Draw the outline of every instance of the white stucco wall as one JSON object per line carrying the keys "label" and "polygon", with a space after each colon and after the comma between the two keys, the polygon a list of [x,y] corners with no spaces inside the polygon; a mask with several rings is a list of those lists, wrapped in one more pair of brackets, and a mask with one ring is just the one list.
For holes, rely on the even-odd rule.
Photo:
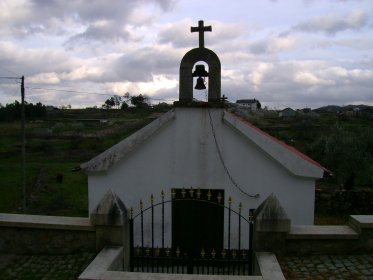
{"label": "white stucco wall", "polygon": [[[211,129],[207,108],[175,108],[175,119],[167,123],[149,139],[145,141],[118,163],[105,172],[91,173],[88,178],[89,194],[89,209],[90,213],[110,187],[119,196],[127,207],[133,207],[136,214],[139,210],[139,201],[143,200],[145,207],[149,205],[150,194],[154,194],[156,203],[160,201],[160,194],[163,189],[166,194],[166,200],[171,198],[171,188],[198,188],[225,189],[225,202],[231,195],[233,202],[231,207],[237,210],[239,201],[243,203],[243,213],[248,213],[248,208],[257,208],[271,193],[275,194],[291,219],[293,225],[312,224],[314,216],[314,179],[296,176],[292,174],[280,164],[274,160],[239,132],[222,120],[223,109],[210,109],[217,137],[226,165],[229,169],[232,176],[241,188],[251,194],[260,194],[260,198],[249,198],[236,189],[227,176],[219,159]],[[170,213],[169,208],[166,212],[166,221],[170,220]],[[169,235],[171,225],[167,223],[166,228]]]}

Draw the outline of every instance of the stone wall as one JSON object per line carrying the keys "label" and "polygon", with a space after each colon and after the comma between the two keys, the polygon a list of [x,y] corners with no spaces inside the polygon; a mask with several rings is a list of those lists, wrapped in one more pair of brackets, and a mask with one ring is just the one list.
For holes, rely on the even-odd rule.
{"label": "stone wall", "polygon": [[59,217],[51,216],[23,215],[9,214],[0,214],[0,253],[13,254],[67,254],[79,251],[96,251],[96,234],[95,227],[91,226],[90,222],[88,218]]}
{"label": "stone wall", "polygon": [[292,227],[285,239],[285,246],[286,250],[282,253],[285,255],[289,255],[306,256],[312,254],[360,254],[373,253],[373,216],[367,215],[357,215],[355,216],[350,216],[350,221],[348,225],[344,226],[316,226]]}
{"label": "stone wall", "polygon": [[[351,215],[348,225],[332,226],[318,226],[314,225],[296,226],[292,226],[283,218],[269,217],[269,219],[259,213],[256,220],[254,237],[255,251],[269,251],[274,253],[278,256],[301,256],[316,255],[339,254],[364,254],[373,252],[373,215]],[[261,226],[265,223],[266,227]]]}

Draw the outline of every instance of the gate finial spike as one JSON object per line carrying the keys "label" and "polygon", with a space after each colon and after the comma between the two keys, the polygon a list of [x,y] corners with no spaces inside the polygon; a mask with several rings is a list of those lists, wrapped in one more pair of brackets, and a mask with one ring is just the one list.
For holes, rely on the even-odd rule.
{"label": "gate finial spike", "polygon": [[207,197],[209,201],[211,200],[211,196],[212,196],[211,190],[209,190],[207,194]]}
{"label": "gate finial spike", "polygon": [[201,252],[201,256],[203,259],[205,255],[205,251],[204,248],[202,248]]}
{"label": "gate finial spike", "polygon": [[182,198],[185,198],[186,192],[184,188],[183,188],[181,192],[182,196]]}
{"label": "gate finial spike", "polygon": [[152,206],[154,202],[154,198],[153,194],[151,194],[150,199],[151,204]]}
{"label": "gate finial spike", "polygon": [[140,210],[144,209],[143,208],[143,203],[141,199],[140,201]]}
{"label": "gate finial spike", "polygon": [[193,198],[194,190],[191,186],[189,192],[190,193],[190,197]]}
{"label": "gate finial spike", "polygon": [[252,222],[253,222],[254,218],[254,215],[255,209],[249,209],[249,221]]}
{"label": "gate finial spike", "polygon": [[242,252],[242,258],[245,259],[246,257],[246,253],[244,249]]}
{"label": "gate finial spike", "polygon": [[162,203],[164,200],[165,195],[163,190],[161,191],[161,195]]}
{"label": "gate finial spike", "polygon": [[233,259],[235,259],[237,255],[236,250],[233,250],[232,255]]}
{"label": "gate finial spike", "polygon": [[222,197],[221,193],[219,191],[217,198],[219,205],[221,203]]}
{"label": "gate finial spike", "polygon": [[223,249],[221,254],[223,259],[225,258],[226,254],[226,250],[224,249]]}
{"label": "gate finial spike", "polygon": [[197,193],[197,198],[200,199],[201,195],[201,191],[199,187],[197,191],[196,195]]}
{"label": "gate finial spike", "polygon": [[175,189],[172,189],[171,196],[172,194],[172,199],[175,199],[176,197],[176,193]]}
{"label": "gate finial spike", "polygon": [[229,206],[231,206],[232,200],[231,196],[229,196],[228,200]]}
{"label": "gate finial spike", "polygon": [[216,254],[215,248],[214,250],[213,248],[211,254],[212,258],[215,258]]}

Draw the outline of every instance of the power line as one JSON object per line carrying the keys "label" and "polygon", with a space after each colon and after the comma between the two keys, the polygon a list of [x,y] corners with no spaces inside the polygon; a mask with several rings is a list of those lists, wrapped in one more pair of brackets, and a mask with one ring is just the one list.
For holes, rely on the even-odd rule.
{"label": "power line", "polygon": [[1,66],[0,67],[0,68],[7,72],[17,76],[19,76],[17,77],[21,76],[16,73],[12,71]]}
{"label": "power line", "polygon": [[12,80],[17,79],[21,79],[21,77],[0,77],[0,79],[14,79]]}
{"label": "power line", "polygon": [[72,90],[60,89],[49,88],[31,87],[26,87],[27,89],[36,90],[42,90],[57,91],[61,92],[78,93],[87,94],[102,95],[111,96],[114,94],[102,93],[93,92],[79,91]]}
{"label": "power line", "polygon": [[[30,87],[28,86],[24,88],[35,90],[45,90],[63,92],[75,93],[86,94],[99,95],[112,96],[116,94],[103,93],[93,92],[81,91],[62,89],[48,88],[34,87]],[[159,101],[176,101],[172,99],[167,99],[155,98],[147,97],[147,99]],[[122,95],[121,97],[123,97]]]}

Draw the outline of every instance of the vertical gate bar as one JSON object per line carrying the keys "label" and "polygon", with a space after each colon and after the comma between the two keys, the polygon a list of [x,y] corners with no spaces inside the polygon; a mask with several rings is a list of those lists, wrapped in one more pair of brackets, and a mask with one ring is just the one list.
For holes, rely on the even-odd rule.
{"label": "vertical gate bar", "polygon": [[222,256],[222,275],[226,274],[225,273],[225,251],[223,247],[223,250],[221,254]]}
{"label": "vertical gate bar", "polygon": [[169,250],[167,247],[166,252],[166,258],[167,256],[166,261],[166,271],[168,274],[169,270]]}
{"label": "vertical gate bar", "polygon": [[231,225],[231,206],[232,200],[230,196],[228,200],[229,205],[228,214],[229,212],[228,219],[228,251],[230,255],[230,241]]}
{"label": "vertical gate bar", "polygon": [[144,238],[143,221],[143,204],[141,199],[140,201],[140,206],[141,214],[140,212],[141,224],[141,266],[143,270],[144,268]]}
{"label": "vertical gate bar", "polygon": [[174,259],[174,254],[172,248],[171,249],[171,273],[174,273],[174,262],[175,264]]}
{"label": "vertical gate bar", "polygon": [[232,274],[235,275],[236,260],[235,257],[236,259],[236,253],[234,249],[232,254],[233,256],[233,260],[231,264],[232,266],[231,265],[232,269]]}
{"label": "vertical gate bar", "polygon": [[152,193],[150,200],[151,200],[151,239],[151,247],[152,245],[151,252],[151,261],[152,265],[151,266],[151,271],[154,272],[154,204],[153,206],[154,198]]}
{"label": "vertical gate bar", "polygon": [[241,218],[242,204],[240,201],[239,208],[239,221],[238,244],[238,251],[237,258],[238,256],[237,263],[238,261],[236,268],[237,266],[237,274],[240,275],[241,273],[241,264],[240,260],[241,254]]}
{"label": "vertical gate bar", "polygon": [[242,256],[242,261],[243,265],[242,270],[242,275],[245,275],[246,267],[246,263],[245,256]]}
{"label": "vertical gate bar", "polygon": [[162,205],[162,234],[161,232],[162,238],[162,250],[164,247],[164,196],[165,196],[163,191],[163,189],[161,193]]}
{"label": "vertical gate bar", "polygon": [[248,270],[249,275],[252,275],[253,273],[253,263],[254,257],[253,259],[254,254],[253,245],[253,231],[254,213],[255,209],[249,209],[249,252],[248,261],[249,265]]}
{"label": "vertical gate bar", "polygon": [[238,233],[238,256],[242,255],[241,254],[241,217],[242,203],[240,203],[239,206],[239,216],[238,214],[239,218],[238,225],[239,226]]}
{"label": "vertical gate bar", "polygon": [[129,222],[130,240],[130,271],[133,272],[134,272],[134,241],[133,224],[133,208],[130,208],[130,217]]}

